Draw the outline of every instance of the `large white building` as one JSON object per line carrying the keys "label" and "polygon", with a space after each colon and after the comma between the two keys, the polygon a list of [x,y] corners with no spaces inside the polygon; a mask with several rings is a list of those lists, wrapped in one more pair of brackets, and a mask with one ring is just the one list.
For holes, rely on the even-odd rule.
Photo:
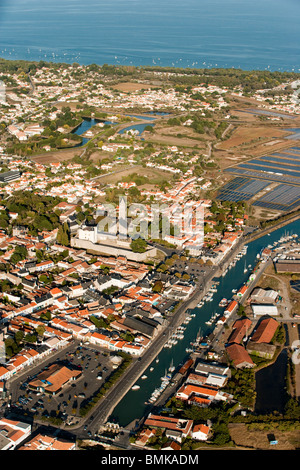
{"label": "large white building", "polygon": [[259,316],[265,315],[276,316],[278,315],[278,309],[276,305],[272,305],[256,304],[251,304],[251,306],[253,313],[254,317]]}

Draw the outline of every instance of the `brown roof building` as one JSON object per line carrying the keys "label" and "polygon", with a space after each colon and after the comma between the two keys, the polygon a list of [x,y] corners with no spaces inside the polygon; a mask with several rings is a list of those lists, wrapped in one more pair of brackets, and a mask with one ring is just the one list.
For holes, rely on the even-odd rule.
{"label": "brown roof building", "polygon": [[173,451],[177,451],[181,450],[181,445],[177,442],[171,440],[167,442],[162,446],[161,450]]}
{"label": "brown roof building", "polygon": [[170,431],[176,431],[182,436],[180,437],[185,437],[191,434],[192,429],[193,425],[193,420],[185,419],[180,419],[172,417],[150,414],[144,423],[145,426],[156,429],[159,428]]}
{"label": "brown roof building", "polygon": [[272,359],[276,351],[276,346],[274,345],[269,344],[265,343],[258,343],[250,341],[249,341],[247,345],[247,350],[249,354],[255,354],[256,356],[263,357],[267,359]]}
{"label": "brown roof building", "polygon": [[29,382],[29,388],[35,390],[40,391],[54,395],[58,393],[62,388],[65,385],[71,381],[76,380],[83,372],[79,370],[72,370],[64,366],[57,364],[53,364],[46,370],[39,374],[37,378]]}
{"label": "brown roof building", "polygon": [[293,260],[283,259],[279,259],[275,264],[275,268],[277,273],[288,272],[295,273],[299,273],[300,271],[300,261],[299,259]]}
{"label": "brown roof building", "polygon": [[276,331],[279,324],[275,319],[271,318],[266,318],[262,320],[261,321],[252,336],[251,339],[252,342],[261,343],[269,343],[272,339]]}
{"label": "brown roof building", "polygon": [[229,343],[236,343],[240,344],[245,336],[247,336],[252,323],[250,319],[246,318],[242,318],[237,320],[236,320],[233,326],[233,330],[228,340]]}
{"label": "brown roof building", "polygon": [[248,353],[243,346],[235,343],[232,344],[226,347],[226,351],[230,360],[231,360],[235,368],[250,368],[254,366],[255,365],[252,360]]}

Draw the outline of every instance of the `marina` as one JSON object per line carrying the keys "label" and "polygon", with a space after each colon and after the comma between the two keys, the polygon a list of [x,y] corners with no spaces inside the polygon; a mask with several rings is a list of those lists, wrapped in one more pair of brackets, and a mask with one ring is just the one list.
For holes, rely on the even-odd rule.
{"label": "marina", "polygon": [[[262,251],[269,245],[275,250],[283,243],[295,239],[300,231],[300,221],[298,220],[285,227],[280,228],[248,244],[247,249],[241,250],[235,261],[234,265],[230,269],[230,274],[216,278],[212,284],[218,291],[213,293],[213,299],[211,303],[203,298],[193,310],[187,311],[184,321],[176,328],[176,334],[184,337],[180,339],[171,336],[165,341],[170,345],[161,350],[145,372],[149,379],[139,381],[140,389],[135,391],[129,391],[113,411],[112,417],[124,427],[135,419],[143,416],[150,406],[154,406],[170,384],[174,376],[181,366],[195,350],[204,350],[208,347],[205,338],[214,330],[218,317],[223,315],[226,301],[230,301],[233,296],[232,290],[236,291],[245,283],[250,280],[256,265],[261,259]],[[253,271],[249,268],[244,274],[245,260],[247,267],[253,266]],[[168,342],[171,338],[177,340],[176,344]],[[172,373],[168,370],[171,364],[175,369]]]}

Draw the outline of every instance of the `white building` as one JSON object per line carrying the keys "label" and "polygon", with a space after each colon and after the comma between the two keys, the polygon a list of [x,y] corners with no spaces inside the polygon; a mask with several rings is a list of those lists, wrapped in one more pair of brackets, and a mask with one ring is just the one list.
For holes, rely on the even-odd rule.
{"label": "white building", "polygon": [[21,421],[2,418],[0,421],[0,450],[13,450],[25,440],[31,433],[31,425],[27,423]]}
{"label": "white building", "polygon": [[265,315],[276,316],[278,315],[278,310],[277,306],[273,305],[267,305],[251,304],[252,309],[254,317],[259,316]]}
{"label": "white building", "polygon": [[199,424],[194,426],[191,437],[196,440],[202,441],[206,441],[208,438],[210,427],[207,425],[203,424]]}
{"label": "white building", "polygon": [[93,243],[97,243],[98,239],[97,228],[97,226],[93,226],[89,227],[88,226],[84,226],[78,230],[78,238],[81,240],[85,240],[89,241]]}

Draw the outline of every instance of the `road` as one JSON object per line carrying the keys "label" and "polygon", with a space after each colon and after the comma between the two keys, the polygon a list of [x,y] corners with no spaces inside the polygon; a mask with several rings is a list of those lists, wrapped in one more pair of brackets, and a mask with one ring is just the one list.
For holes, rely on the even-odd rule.
{"label": "road", "polygon": [[[112,413],[113,410],[126,394],[137,380],[150,365],[154,360],[162,349],[165,343],[168,339],[170,335],[182,321],[186,311],[191,305],[191,303],[198,301],[199,297],[205,295],[205,291],[202,286],[208,286],[215,275],[217,268],[213,267],[203,278],[200,285],[196,288],[191,297],[181,304],[166,326],[162,329],[145,352],[142,357],[133,361],[132,365],[128,368],[114,387],[107,392],[106,396],[102,398],[99,404],[90,413],[92,418],[87,418],[88,426],[88,430],[93,434],[98,431],[100,425],[104,424]],[[79,434],[83,427],[82,425],[78,430]]]}
{"label": "road", "polygon": [[[215,276],[220,274],[220,268],[217,266],[211,266],[210,268],[199,281],[197,286],[190,297],[180,305],[165,327],[161,331],[152,342],[141,358],[135,360],[112,389],[108,391],[106,395],[90,414],[94,417],[89,420],[88,429],[90,432],[94,433],[98,430],[100,425],[105,423],[110,415],[112,414],[113,410],[143,373],[153,361],[162,349],[169,337],[175,330],[177,326],[181,324],[187,310],[198,303],[200,299],[204,296],[212,280]],[[232,258],[233,254],[231,251],[225,258],[223,265]],[[241,242],[236,246],[234,251],[238,251],[243,243]]]}
{"label": "road", "polygon": [[45,367],[49,363],[56,362],[54,361],[62,358],[60,357],[65,357],[69,351],[73,351],[74,347],[74,343],[72,340],[66,347],[58,349],[56,352],[52,352],[50,356],[46,356],[35,362],[33,366],[28,366],[28,368],[23,369],[10,378],[6,385],[8,393],[11,393],[12,398],[11,399],[12,403],[15,401],[17,390],[16,391],[15,382],[23,382],[29,378],[27,377],[31,377],[40,372],[41,367]]}
{"label": "road", "polygon": [[[68,428],[70,432],[74,432],[79,439],[86,439],[88,436],[88,431],[93,435],[98,432],[100,426],[105,423],[115,408],[137,380],[151,364],[159,353],[168,339],[170,334],[181,324],[187,310],[192,307],[193,303],[197,303],[204,295],[209,287],[210,283],[215,276],[220,275],[220,268],[217,266],[212,266],[199,281],[199,283],[191,296],[181,304],[175,313],[168,322],[155,338],[141,358],[137,359],[133,359],[133,362],[125,372],[114,387],[110,389],[107,393],[79,425]],[[222,351],[222,347],[224,327],[216,327],[213,345],[214,349]],[[264,271],[273,261],[269,261],[260,265],[256,278],[249,287],[248,292],[250,292],[252,287],[257,283]],[[286,310],[282,322],[291,323],[295,321],[289,317],[290,309]],[[227,256],[222,264],[223,267],[235,254],[231,251]],[[243,240],[236,246],[234,251],[239,251],[244,241]],[[120,448],[126,448],[125,439],[124,435],[124,442],[120,443]],[[238,316],[234,315],[229,319],[232,321]],[[35,372],[31,370],[26,373],[31,375]]]}

